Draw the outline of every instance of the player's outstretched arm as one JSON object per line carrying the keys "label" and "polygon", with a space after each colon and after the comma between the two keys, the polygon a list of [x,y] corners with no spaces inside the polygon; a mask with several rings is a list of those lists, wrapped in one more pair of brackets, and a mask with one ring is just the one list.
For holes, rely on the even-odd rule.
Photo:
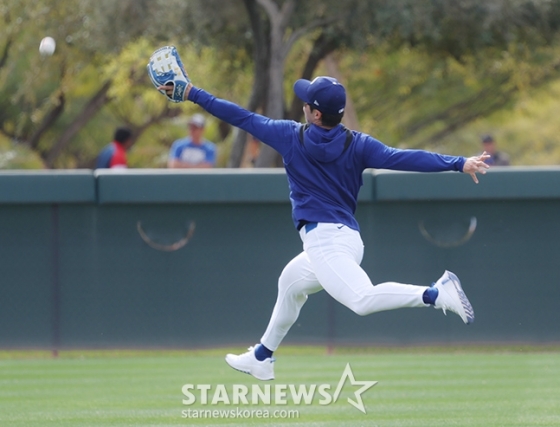
{"label": "player's outstretched arm", "polygon": [[[247,110],[234,103],[221,99],[217,98],[211,94],[189,83],[186,87],[184,93],[184,100],[189,100],[200,106],[211,114],[235,127],[242,129],[261,141],[278,151],[281,155],[285,155],[291,148],[291,137],[294,132],[294,122],[287,120],[273,120],[269,118]],[[168,93],[172,93],[174,86],[159,86],[158,90]]]}
{"label": "player's outstretched arm", "polygon": [[476,173],[485,174],[487,170],[490,166],[484,162],[491,156],[485,153],[484,151],[481,155],[468,158],[466,160],[463,167],[463,172],[470,174],[474,182],[477,184],[479,183]]}
{"label": "player's outstretched arm", "polygon": [[274,120],[247,110],[231,102],[217,98],[199,88],[193,86],[179,55],[175,47],[171,46],[164,46],[153,53],[147,66],[148,74],[154,86],[172,102],[181,102],[189,100],[197,104],[216,117],[251,134],[258,139],[277,150],[280,154],[285,155],[291,148],[290,142],[295,131],[295,122],[284,120]]}

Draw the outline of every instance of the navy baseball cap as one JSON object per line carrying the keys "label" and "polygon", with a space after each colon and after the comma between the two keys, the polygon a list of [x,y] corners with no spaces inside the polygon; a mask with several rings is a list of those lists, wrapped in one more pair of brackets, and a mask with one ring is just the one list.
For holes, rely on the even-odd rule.
{"label": "navy baseball cap", "polygon": [[297,80],[294,85],[294,93],[304,102],[313,105],[314,108],[325,114],[337,115],[344,112],[346,101],[346,93],[344,87],[335,78],[324,76],[320,76],[311,81],[304,79]]}

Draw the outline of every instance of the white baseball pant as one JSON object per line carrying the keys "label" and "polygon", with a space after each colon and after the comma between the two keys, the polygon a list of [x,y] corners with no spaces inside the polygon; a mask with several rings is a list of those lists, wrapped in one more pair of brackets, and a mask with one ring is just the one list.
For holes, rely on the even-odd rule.
{"label": "white baseball pant", "polygon": [[376,312],[407,307],[427,307],[422,298],[427,287],[389,282],[382,283],[374,286],[365,272],[360,266],[363,256],[364,247],[359,232],[342,224],[326,223],[318,223],[315,229],[305,225],[300,231],[304,251],[289,262],[281,274],[278,284],[278,297],[268,326],[260,342],[269,349],[275,351],[298,317],[301,309],[310,294],[316,293],[323,289],[332,297],[361,316]]}

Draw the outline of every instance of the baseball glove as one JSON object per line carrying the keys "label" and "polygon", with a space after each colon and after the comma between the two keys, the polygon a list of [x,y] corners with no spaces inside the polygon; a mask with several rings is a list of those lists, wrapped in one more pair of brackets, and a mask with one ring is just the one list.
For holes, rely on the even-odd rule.
{"label": "baseball glove", "polygon": [[167,96],[172,102],[183,102],[185,90],[190,81],[177,51],[174,46],[166,46],[156,50],[152,55],[147,66],[148,73],[152,82],[157,89],[160,86],[173,86],[173,91],[171,95],[168,95],[165,90],[158,90],[163,94]]}

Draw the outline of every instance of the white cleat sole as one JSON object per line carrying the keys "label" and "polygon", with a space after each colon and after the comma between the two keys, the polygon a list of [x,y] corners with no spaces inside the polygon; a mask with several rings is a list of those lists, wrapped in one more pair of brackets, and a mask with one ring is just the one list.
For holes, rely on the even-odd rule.
{"label": "white cleat sole", "polygon": [[444,301],[452,301],[456,303],[452,305],[444,303],[439,307],[436,299],[436,308],[441,308],[446,315],[446,310],[452,311],[459,315],[465,324],[472,324],[475,319],[473,308],[465,293],[462,288],[460,281],[454,273],[447,271],[443,275],[448,277],[442,277],[436,286]]}
{"label": "white cleat sole", "polygon": [[450,279],[453,283],[459,299],[461,303],[463,310],[464,317],[461,316],[466,324],[472,324],[475,319],[474,310],[471,304],[463,290],[460,281],[456,275],[452,272],[448,272]]}

